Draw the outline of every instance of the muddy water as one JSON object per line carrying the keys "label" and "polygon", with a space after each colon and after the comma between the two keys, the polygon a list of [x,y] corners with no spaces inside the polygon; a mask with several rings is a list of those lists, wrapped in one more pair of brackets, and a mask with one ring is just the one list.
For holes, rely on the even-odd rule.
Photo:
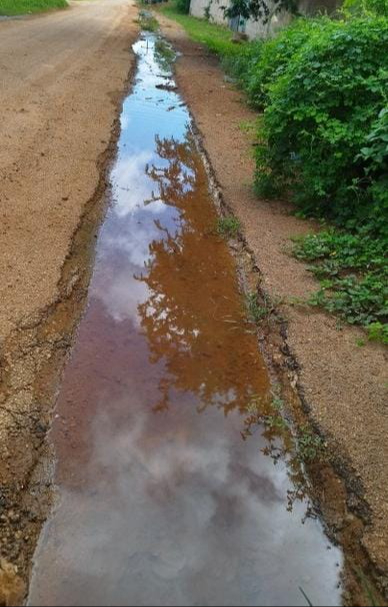
{"label": "muddy water", "polygon": [[56,510],[44,529],[36,555],[29,605],[306,605],[300,586],[316,606],[340,604],[339,576],[342,554],[328,542],[318,521],[305,517],[308,503],[298,492],[296,468],[277,436],[259,427],[246,441],[242,437],[248,404],[255,398],[265,410],[270,400],[269,380],[239,292],[235,265],[225,242],[215,234],[217,216],[209,194],[207,177],[192,136],[190,115],[155,59],[153,35],[144,36],[134,47],[139,59],[137,81],[123,108],[118,155],[111,177],[114,196],[97,244],[97,258],[86,311],[60,392],[52,436],[58,459],[56,475],[59,496]]}

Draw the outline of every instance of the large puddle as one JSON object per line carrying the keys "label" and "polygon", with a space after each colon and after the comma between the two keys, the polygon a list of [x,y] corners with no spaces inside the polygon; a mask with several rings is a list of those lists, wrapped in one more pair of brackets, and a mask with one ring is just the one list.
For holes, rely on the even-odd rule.
{"label": "large puddle", "polygon": [[155,36],[146,34],[134,47],[139,59],[137,81],[123,108],[118,156],[111,176],[114,196],[98,241],[96,262],[86,313],[81,323],[75,347],[64,377],[51,436],[57,452],[58,507],[44,529],[36,555],[29,605],[307,605],[301,587],[314,605],[340,605],[339,575],[342,558],[339,550],[329,544],[319,521],[305,516],[309,505],[301,495],[290,509],[290,495],[299,495],[293,462],[283,449],[273,452],[279,439],[262,427],[243,441],[242,432],[252,398],[265,406],[271,401],[268,376],[239,291],[235,263],[225,242],[216,234],[217,215],[209,193],[207,175],[192,136],[190,115],[154,55]]}

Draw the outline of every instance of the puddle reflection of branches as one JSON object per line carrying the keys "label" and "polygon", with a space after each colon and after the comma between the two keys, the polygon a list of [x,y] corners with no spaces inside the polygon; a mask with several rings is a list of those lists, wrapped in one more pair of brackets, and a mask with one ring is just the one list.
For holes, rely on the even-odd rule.
{"label": "puddle reflection of branches", "polygon": [[168,225],[163,215],[154,222],[161,236],[150,243],[150,256],[145,273],[136,278],[147,284],[149,296],[138,308],[142,328],[147,336],[152,364],[164,361],[165,371],[159,385],[161,397],[153,411],[158,412],[169,409],[171,393],[190,393],[196,397],[198,413],[212,405],[224,410],[225,416],[236,407],[246,416],[242,436],[245,440],[260,429],[267,443],[262,452],[277,465],[280,460],[286,462],[292,489],[287,492],[288,509],[292,510],[294,503],[306,499],[306,486],[300,463],[295,455],[291,435],[278,411],[273,408],[276,397],[270,396],[266,378],[259,371],[261,363],[255,338],[247,329],[245,311],[237,287],[235,269],[226,246],[213,232],[217,214],[209,200],[207,176],[189,128],[185,141],[156,138],[156,148],[161,163],[146,167],[147,175],[157,184],[149,203],[157,200],[177,210],[178,216]]}
{"label": "puddle reflection of branches", "polygon": [[166,371],[160,385],[161,399],[154,410],[168,409],[171,392],[193,393],[198,401],[198,410],[202,412],[209,404],[223,409],[225,414],[237,407],[243,410],[253,393],[267,391],[267,382],[263,373],[258,370],[262,366],[254,337],[247,331],[244,307],[238,291],[234,267],[225,243],[214,234],[216,212],[209,198],[207,176],[189,127],[184,141],[156,138],[156,148],[160,161],[146,168],[147,176],[152,178],[156,186],[151,201],[157,200],[177,210],[178,216],[169,224],[164,214],[155,223],[161,236],[150,244],[150,260],[143,275],[136,277],[148,286],[149,297],[138,308],[142,328],[147,336],[152,362],[164,361]]}
{"label": "puddle reflection of branches", "polygon": [[[288,425],[281,413],[280,408],[284,404],[275,391],[272,395],[272,402],[265,401],[258,395],[254,396],[247,407],[247,414],[244,421],[244,426],[241,437],[245,440],[260,431],[267,441],[266,445],[262,450],[263,454],[271,458],[276,466],[280,460],[287,463],[287,472],[293,489],[287,489],[287,509],[291,512],[296,501],[304,501],[308,495],[306,480],[300,461],[295,450],[295,442]],[[308,506],[306,516],[313,516],[312,506]]]}

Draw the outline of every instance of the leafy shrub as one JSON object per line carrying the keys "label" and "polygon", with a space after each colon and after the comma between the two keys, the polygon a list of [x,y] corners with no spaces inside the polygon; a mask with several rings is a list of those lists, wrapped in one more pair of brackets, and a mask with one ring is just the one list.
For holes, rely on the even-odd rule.
{"label": "leafy shrub", "polygon": [[312,234],[296,240],[294,253],[297,258],[314,263],[309,268],[321,282],[320,289],[310,298],[310,303],[320,306],[331,312],[335,312],[351,324],[360,324],[366,327],[369,333],[369,338],[388,343],[388,281],[387,242],[384,238],[377,239],[371,238],[367,229],[362,229],[353,234],[331,229],[316,234]]}
{"label": "leafy shrub", "polygon": [[388,20],[380,18],[362,18],[348,21],[331,21],[324,19],[319,27],[312,28],[308,40],[292,56],[280,74],[268,87],[269,104],[264,115],[264,134],[266,141],[257,147],[257,167],[256,180],[259,191],[270,182],[274,190],[291,189],[305,214],[328,217],[343,225],[351,226],[384,216],[380,224],[387,225],[387,202],[381,180],[376,181],[376,172],[383,172],[384,160],[380,162],[372,147],[386,144],[380,134],[385,127],[385,113],[380,112],[386,104],[386,93],[388,81]]}
{"label": "leafy shrub", "polygon": [[351,14],[357,14],[355,15],[369,14],[388,17],[388,0],[345,0],[343,7],[345,11],[349,12]]}
{"label": "leafy shrub", "polygon": [[237,52],[224,54],[222,58],[222,66],[225,71],[235,78],[241,87],[247,92],[249,88],[252,76],[253,67],[258,61],[261,53],[264,46],[264,42],[260,40],[255,40],[248,43],[246,42],[239,45],[235,45]]}
{"label": "leafy shrub", "polygon": [[246,84],[245,88],[251,105],[258,109],[262,110],[269,101],[268,95],[271,84],[279,78],[286,70],[290,60],[309,39],[313,31],[321,29],[325,26],[328,28],[329,20],[324,18],[316,20],[300,18],[295,20],[289,27],[283,30],[273,39],[253,49],[251,59],[248,63],[245,76]]}
{"label": "leafy shrub", "polygon": [[366,144],[361,150],[360,154],[356,160],[362,159],[365,164],[365,171],[369,184],[369,190],[372,203],[369,212],[372,221],[384,238],[388,239],[388,135],[388,107],[385,107],[380,113],[377,119],[372,125],[371,131],[366,138]]}
{"label": "leafy shrub", "polygon": [[309,38],[312,31],[323,26],[328,20],[323,18],[315,20],[301,18],[294,20],[290,26],[282,31],[274,38],[266,42],[258,39],[241,46],[237,55],[223,57],[223,66],[226,71],[236,78],[247,94],[250,105],[258,110],[262,110],[268,102],[268,93],[271,83],[284,73],[291,58]]}
{"label": "leafy shrub", "polygon": [[182,14],[189,14],[190,10],[190,0],[176,0],[176,7],[178,12]]}

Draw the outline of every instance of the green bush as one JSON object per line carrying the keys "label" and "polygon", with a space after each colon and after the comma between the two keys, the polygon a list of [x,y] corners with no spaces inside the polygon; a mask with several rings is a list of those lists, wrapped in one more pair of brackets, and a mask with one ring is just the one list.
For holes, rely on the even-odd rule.
{"label": "green bush", "polygon": [[372,224],[377,227],[378,232],[388,241],[388,136],[388,106],[379,113],[377,120],[372,125],[371,130],[365,140],[365,144],[356,160],[361,159],[364,163],[366,176],[369,186],[369,192],[371,200],[371,205],[368,213]]}
{"label": "green bush", "polygon": [[369,14],[388,17],[388,0],[345,0],[343,7],[345,11],[351,14],[362,15]]}
{"label": "green bush", "polygon": [[190,0],[176,0],[176,7],[178,12],[182,14],[189,14],[190,10]]}
{"label": "green bush", "polygon": [[253,67],[258,61],[265,43],[259,39],[248,43],[246,42],[239,45],[234,45],[236,50],[232,53],[223,54],[222,59],[222,66],[225,71],[237,80],[238,84],[247,92],[248,92],[252,75]]}
{"label": "green bush", "polygon": [[295,20],[289,27],[281,31],[275,38],[256,48],[252,55],[251,59],[247,66],[246,80],[247,84],[245,88],[251,105],[260,110],[266,106],[269,100],[268,95],[271,84],[277,80],[286,70],[290,60],[309,39],[313,32],[321,29],[325,26],[328,27],[331,22],[324,18],[315,20],[299,18]]}
{"label": "green bush", "polygon": [[312,28],[308,39],[290,58],[287,65],[268,87],[268,104],[264,116],[264,142],[257,147],[257,167],[256,180],[259,191],[268,190],[269,184],[275,192],[280,189],[292,191],[304,214],[328,217],[343,226],[368,223],[375,218],[379,224],[387,225],[387,202],[383,187],[385,158],[379,160],[381,154],[380,145],[385,146],[385,134],[381,135],[386,125],[386,114],[381,110],[385,107],[388,78],[388,20],[381,18],[361,18],[348,21],[331,21],[324,19],[319,27]]}

